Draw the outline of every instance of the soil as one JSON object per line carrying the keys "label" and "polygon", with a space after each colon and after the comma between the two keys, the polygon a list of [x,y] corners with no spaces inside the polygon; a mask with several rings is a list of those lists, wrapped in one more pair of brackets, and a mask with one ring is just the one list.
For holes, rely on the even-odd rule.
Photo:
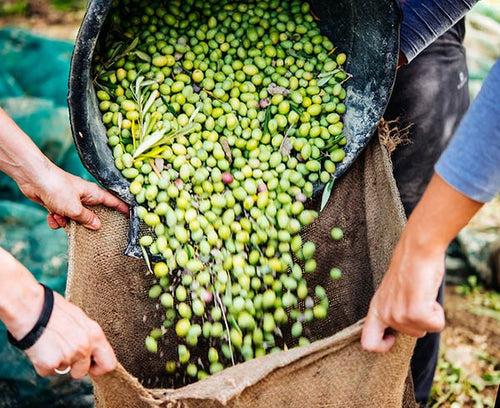
{"label": "soil", "polygon": [[[464,375],[468,378],[480,380],[480,376],[488,369],[488,364],[478,357],[478,353],[485,353],[495,359],[500,361],[500,321],[494,318],[486,316],[480,316],[471,312],[472,298],[457,294],[454,286],[447,286],[445,297],[445,309],[447,325],[442,334],[441,346],[444,351],[444,357],[454,365],[461,368]],[[495,398],[497,388],[489,387],[482,392],[482,397],[488,397]],[[463,400],[460,406],[467,407],[478,406],[469,400]],[[451,406],[445,403],[442,407]]]}
{"label": "soil", "polygon": [[445,307],[447,323],[447,327],[443,334],[444,346],[453,346],[460,343],[474,344],[483,349],[496,359],[500,359],[500,323],[497,319],[486,316],[480,316],[473,313],[469,310],[471,303],[468,299],[456,293],[453,287],[446,287]]}
{"label": "soil", "polygon": [[84,15],[84,10],[74,10],[60,11],[55,9],[49,5],[48,0],[29,0],[30,5],[28,14],[24,15],[0,16],[0,28],[13,27],[29,29],[37,33],[46,37],[58,39],[74,41],[77,35],[79,27]]}

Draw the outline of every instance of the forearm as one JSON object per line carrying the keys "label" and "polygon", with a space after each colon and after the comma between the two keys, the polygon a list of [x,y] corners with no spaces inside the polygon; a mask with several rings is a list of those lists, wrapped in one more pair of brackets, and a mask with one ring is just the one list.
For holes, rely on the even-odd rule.
{"label": "forearm", "polygon": [[401,50],[409,62],[419,53],[438,37],[457,22],[470,10],[477,0],[401,0],[403,13],[403,20],[401,30]]}
{"label": "forearm", "polygon": [[6,113],[3,109],[0,108],[0,171],[4,172],[14,179],[20,185],[35,184],[36,180],[47,170],[51,168],[52,164],[49,160],[38,148],[33,142],[15,123]]}
{"label": "forearm", "polygon": [[431,180],[422,198],[411,215],[403,232],[401,240],[409,251],[418,251],[431,256],[435,254],[444,254],[449,244],[480,208],[484,204],[468,197],[457,190],[445,181],[436,173]]}
{"label": "forearm", "polygon": [[21,338],[28,333],[35,324],[38,317],[42,309],[43,301],[43,289],[28,270],[10,254],[2,248],[0,248],[0,319],[12,334],[17,338]]}
{"label": "forearm", "polygon": [[428,332],[442,331],[445,324],[444,312],[436,299],[443,278],[445,266],[444,255],[450,241],[480,208],[482,204],[469,198],[456,190],[435,174],[420,201],[412,213],[392,256],[389,267],[371,302],[361,338],[362,345],[366,350],[378,352],[387,352],[395,342],[395,335],[387,332],[387,328],[416,337],[422,337]]}

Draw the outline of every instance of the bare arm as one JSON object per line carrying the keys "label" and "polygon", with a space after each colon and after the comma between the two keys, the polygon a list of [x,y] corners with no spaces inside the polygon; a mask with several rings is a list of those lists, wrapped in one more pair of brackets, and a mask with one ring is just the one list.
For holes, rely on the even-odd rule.
{"label": "bare arm", "polygon": [[65,227],[67,217],[76,220],[88,228],[95,229],[100,227],[100,221],[94,213],[84,207],[84,205],[104,204],[125,214],[129,213],[127,205],[113,195],[94,184],[66,172],[55,165],[44,155],[27,135],[12,121],[0,107],[0,169],[14,179],[24,194],[29,198],[45,207],[49,212],[47,219],[48,223],[51,228]]}
{"label": "bare arm", "polygon": [[[44,206],[49,212],[47,219],[49,226],[54,229],[66,226],[67,216],[92,229],[98,229],[101,225],[100,220],[83,205],[103,204],[128,214],[127,205],[120,200],[96,185],[66,172],[56,166],[44,155],[24,132],[12,121],[0,107],[0,170],[12,177],[26,196]],[[47,326],[42,335],[26,352],[38,373],[43,376],[54,374],[54,369],[63,369],[71,365],[71,375],[75,378],[80,378],[87,374],[100,375],[113,369],[116,365],[116,358],[99,325],[85,315],[83,311],[69,302],[59,295],[55,294],[54,307]],[[45,292],[28,270],[7,252],[0,247],[0,318],[15,339],[20,340],[31,331],[38,319],[42,310]]]}
{"label": "bare arm", "polygon": [[445,266],[444,262],[445,252],[451,241],[481,207],[483,203],[471,199],[451,186],[435,173],[421,200],[410,217],[392,257],[388,271],[372,299],[362,335],[362,345],[366,350],[378,352],[386,352],[392,347],[395,338],[392,334],[384,336],[384,331],[388,328],[417,337],[422,337],[427,332],[442,331],[445,322],[443,309],[436,300],[437,294],[444,275]]}
{"label": "bare arm", "polygon": [[[69,302],[59,295],[55,294],[54,308],[47,326],[42,335],[35,344],[25,351],[39,375],[43,376],[54,374],[55,369],[63,370],[71,365],[71,375],[75,378],[81,378],[87,374],[100,375],[114,369],[117,363],[115,355],[98,324],[86,316],[83,311]],[[42,310],[44,296],[42,288],[27,269],[17,261],[7,252],[0,248],[0,312],[0,319],[11,333],[17,340],[21,339],[33,328]]]}

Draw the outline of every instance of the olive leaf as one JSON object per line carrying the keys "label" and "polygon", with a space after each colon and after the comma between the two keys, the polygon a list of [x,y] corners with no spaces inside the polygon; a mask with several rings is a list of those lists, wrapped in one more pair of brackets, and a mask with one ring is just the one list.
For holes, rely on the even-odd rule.
{"label": "olive leaf", "polygon": [[134,97],[136,100],[136,102],[139,102],[141,92],[140,91],[141,83],[144,81],[145,77],[143,76],[138,76],[136,79],[135,88],[135,92],[133,92]]}
{"label": "olive leaf", "polygon": [[332,176],[332,177],[325,187],[322,195],[320,211],[322,211],[325,207],[331,195],[335,180],[335,177]]}
{"label": "olive leaf", "polygon": [[[152,129],[151,122],[152,124],[153,118],[151,114],[146,114],[145,116],[140,118],[141,124],[140,142],[142,142],[145,137],[149,132],[150,129]],[[142,114],[142,109],[141,112]]]}
{"label": "olive leaf", "polygon": [[229,315],[228,317],[228,321],[231,326],[238,331],[241,335],[243,334],[240,327],[239,326],[236,320],[233,315]]}
{"label": "olive leaf", "polygon": [[110,56],[110,59],[114,59],[122,50],[124,46],[125,45],[123,41],[118,41],[120,42],[115,43],[115,47],[112,52]]}
{"label": "olive leaf", "polygon": [[142,81],[141,87],[146,87],[154,84],[158,82],[154,80],[148,80],[143,82]]}
{"label": "olive leaf", "polygon": [[322,87],[328,83],[329,81],[333,76],[334,75],[330,75],[330,76],[323,77],[317,82],[317,86],[320,87]]}
{"label": "olive leaf", "polygon": [[154,84],[158,82],[154,80],[145,80],[146,78],[142,75],[141,75],[136,78],[135,82],[135,86],[133,90],[131,88],[133,97],[139,105],[142,101],[142,93],[141,88],[143,88]]}
{"label": "olive leaf", "polygon": [[297,114],[302,115],[303,111],[304,111],[302,107],[299,106],[293,102],[290,102],[290,108],[297,113]]}
{"label": "olive leaf", "polygon": [[101,81],[96,83],[96,87],[97,85],[100,89],[104,90],[109,93],[112,93],[111,89],[112,90],[117,89],[118,86],[108,81],[105,81],[101,80]]}
{"label": "olive leaf", "polygon": [[142,111],[143,115],[147,114],[149,111],[149,110],[159,95],[159,91],[155,90],[150,94],[149,98],[144,106],[143,110]]}
{"label": "olive leaf", "polygon": [[323,78],[328,77],[333,75],[340,70],[337,69],[336,70],[328,72],[320,72],[322,73],[318,74],[318,78]]}
{"label": "olive leaf", "polygon": [[201,107],[201,105],[199,106],[194,110],[189,119],[189,123],[192,123],[196,117],[196,116],[199,112]]}
{"label": "olive leaf", "polygon": [[111,55],[111,56],[108,61],[102,64],[105,68],[109,67],[114,63],[127,55],[136,48],[139,42],[139,37],[136,37],[122,52],[122,50],[125,46],[125,44],[121,42],[119,44],[115,49]]}
{"label": "olive leaf", "polygon": [[143,153],[149,149],[156,147],[161,144],[167,142],[167,141],[176,137],[184,135],[192,131],[196,126],[192,123],[191,123],[165,136],[164,135],[166,132],[166,127],[156,131],[147,137],[137,148],[132,158],[135,159]]}
{"label": "olive leaf", "polygon": [[279,150],[283,156],[289,156],[291,152],[292,148],[292,145],[288,137],[286,136],[285,136],[280,146]]}
{"label": "olive leaf", "polygon": [[264,135],[268,133],[269,133],[269,127],[268,129],[269,122],[271,118],[271,105],[269,105],[266,110],[265,116],[263,124],[263,133]]}
{"label": "olive leaf", "polygon": [[110,71],[106,71],[98,74],[100,80],[101,79],[103,80],[111,75],[115,73],[115,71],[113,70],[108,70]]}
{"label": "olive leaf", "polygon": [[157,143],[161,140],[166,132],[166,128],[163,128],[153,133],[146,138],[137,148],[133,156],[133,159],[137,158],[140,154],[144,153],[147,150],[151,148]]}
{"label": "olive leaf", "polygon": [[332,151],[331,150],[336,144],[346,136],[342,133],[339,134],[329,139],[328,140],[327,144],[325,145],[324,150]]}
{"label": "olive leaf", "polygon": [[342,72],[342,70],[337,68],[337,69],[334,70],[330,72],[323,72],[318,75],[318,79],[317,85],[318,87],[322,87],[328,83],[332,77],[334,77],[337,73]]}
{"label": "olive leaf", "polygon": [[123,53],[124,54],[123,56],[127,55],[128,54],[136,48],[139,42],[139,38],[138,36],[134,38],[134,39],[125,50]]}
{"label": "olive leaf", "polygon": [[291,124],[287,130],[282,141],[280,145],[279,150],[283,156],[289,156],[292,150],[292,144],[289,139],[288,136],[291,132],[293,129],[295,125]]}
{"label": "olive leaf", "polygon": [[177,113],[173,107],[173,106],[169,104],[167,99],[166,96],[162,95],[161,94],[161,99],[162,97],[163,101],[167,107],[168,111],[173,115],[176,115]]}
{"label": "olive leaf", "polygon": [[135,50],[134,53],[137,57],[146,62],[149,63],[151,62],[151,57],[146,53],[140,50]]}
{"label": "olive leaf", "polygon": [[148,270],[151,274],[154,274],[153,269],[152,271],[151,265],[147,251],[143,245],[140,245],[143,255],[145,262],[147,266]]}
{"label": "olive leaf", "polygon": [[292,49],[288,50],[288,53],[295,58],[302,58],[309,59],[310,57],[310,55],[309,55],[303,51],[302,50],[298,51],[298,52]]}
{"label": "olive leaf", "polygon": [[221,138],[220,141],[220,143],[223,149],[227,159],[231,164],[233,161],[231,150],[226,138]]}

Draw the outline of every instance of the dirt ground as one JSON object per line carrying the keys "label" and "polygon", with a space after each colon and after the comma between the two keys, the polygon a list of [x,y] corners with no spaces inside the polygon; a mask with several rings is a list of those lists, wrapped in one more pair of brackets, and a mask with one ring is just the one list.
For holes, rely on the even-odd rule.
{"label": "dirt ground", "polygon": [[464,296],[457,294],[455,286],[447,286],[445,297],[445,307],[447,326],[443,332],[441,342],[442,354],[434,386],[442,395],[434,397],[434,407],[492,407],[498,386],[488,385],[490,374],[498,385],[500,378],[500,320],[493,317],[473,313],[477,297],[472,295]]}
{"label": "dirt ground", "polygon": [[48,0],[29,0],[29,12],[24,15],[12,15],[0,16],[0,28],[11,27],[23,28],[32,30],[46,37],[74,41],[77,35],[79,27],[84,15],[84,10],[72,10],[60,11],[49,5]]}

